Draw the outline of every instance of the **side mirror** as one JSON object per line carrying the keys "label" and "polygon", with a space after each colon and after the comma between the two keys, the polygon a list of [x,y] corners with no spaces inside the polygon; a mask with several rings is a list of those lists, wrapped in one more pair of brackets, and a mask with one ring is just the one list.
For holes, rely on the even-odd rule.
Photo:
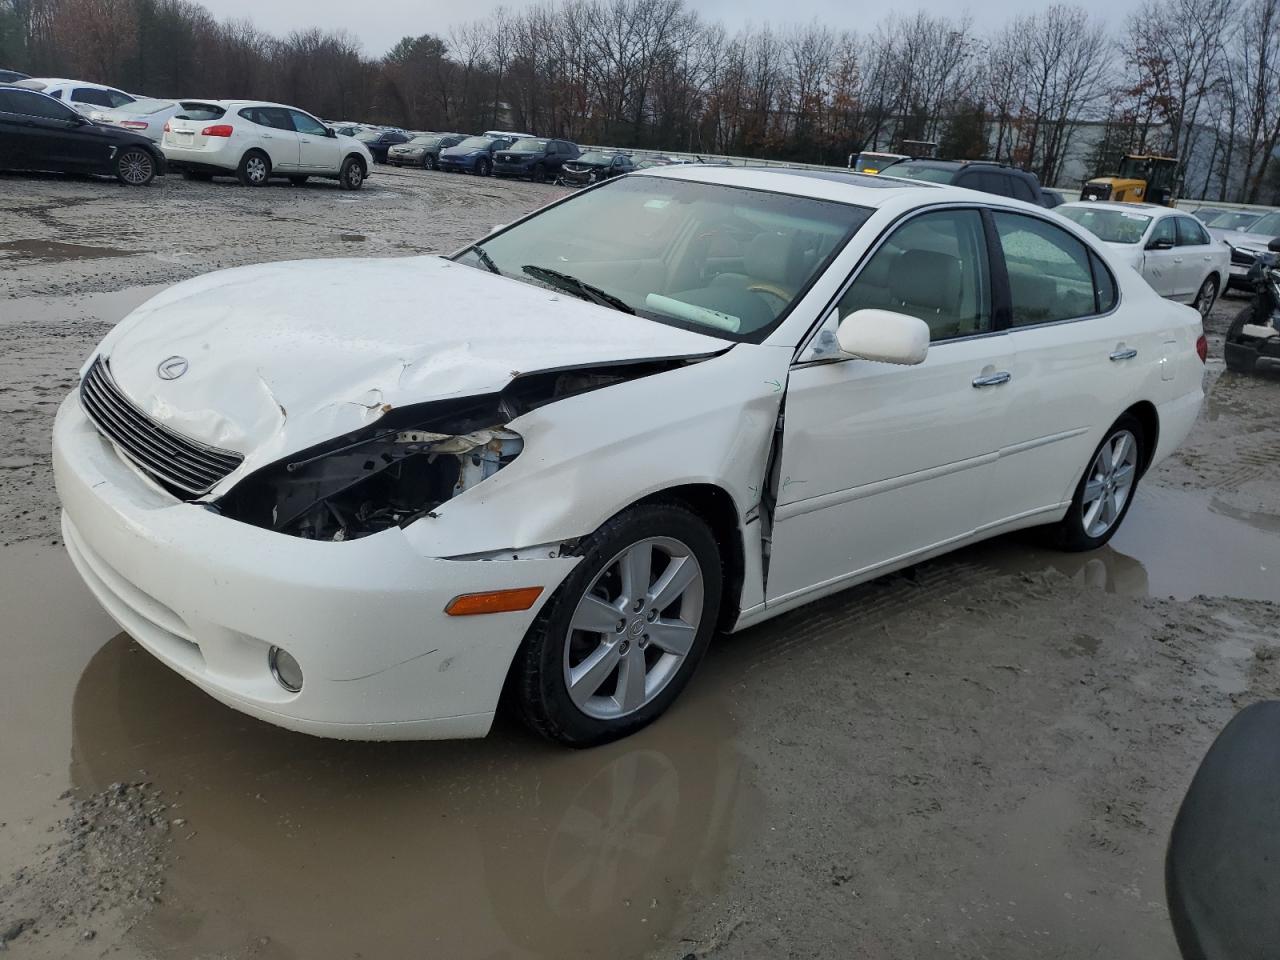
{"label": "side mirror", "polygon": [[1222,960],[1272,956],[1280,939],[1280,912],[1275,909],[1280,896],[1280,832],[1275,829],[1275,815],[1280,806],[1280,701],[1263,701],[1245,708],[1227,725],[1204,758],[1183,801],[1174,824],[1166,858],[1165,882],[1169,913],[1180,950],[1187,960]]}
{"label": "side mirror", "polygon": [[332,128],[326,127],[326,132],[325,136],[328,138],[337,138],[337,132]]}
{"label": "side mirror", "polygon": [[1280,253],[1280,237],[1276,237],[1268,242],[1268,250],[1275,252]]}
{"label": "side mirror", "polygon": [[1172,249],[1174,245],[1173,241],[1163,238],[1150,240],[1145,249],[1152,250],[1167,250]]}
{"label": "side mirror", "polygon": [[914,365],[922,363],[927,355],[930,339],[930,327],[922,320],[905,314],[877,309],[860,309],[845,317],[837,329],[836,338],[841,352],[854,357],[879,362],[903,365]]}

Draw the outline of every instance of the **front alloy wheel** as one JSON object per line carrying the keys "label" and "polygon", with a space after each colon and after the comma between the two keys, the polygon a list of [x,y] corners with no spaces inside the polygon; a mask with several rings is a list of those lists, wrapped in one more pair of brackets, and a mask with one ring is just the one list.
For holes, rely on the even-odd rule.
{"label": "front alloy wheel", "polygon": [[703,522],[680,504],[647,504],[621,513],[577,545],[582,559],[545,606],[529,630],[515,663],[517,695],[526,721],[540,734],[578,747],[611,741],[640,729],[665,711],[688,681],[707,646],[718,615],[721,589],[721,563],[715,538]]}
{"label": "front alloy wheel", "polygon": [[358,190],[363,184],[366,174],[363,162],[354,157],[348,157],[343,163],[340,172],[339,181],[342,188],[348,190]]}
{"label": "front alloy wheel", "polygon": [[149,152],[141,148],[129,148],[119,154],[116,161],[116,176],[121,183],[131,186],[145,186],[153,180],[156,174],[156,167],[154,159]]}

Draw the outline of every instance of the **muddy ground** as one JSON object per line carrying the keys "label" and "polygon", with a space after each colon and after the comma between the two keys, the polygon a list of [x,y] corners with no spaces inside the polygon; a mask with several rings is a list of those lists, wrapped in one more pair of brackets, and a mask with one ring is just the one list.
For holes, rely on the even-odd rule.
{"label": "muddy ground", "polygon": [[667,718],[628,741],[581,753],[549,747],[506,720],[483,742],[368,745],[319,741],[266,726],[215,704],[120,635],[78,582],[60,548],[47,452],[52,413],[96,339],[160,285],[220,267],[271,259],[444,251],[559,194],[551,187],[380,168],[368,189],[352,196],[325,184],[257,190],[168,179],[145,191],[61,178],[0,177],[0,655],[0,944],[15,957],[290,958],[460,958],[1175,957],[1163,901],[1161,862],[1170,822],[1199,757],[1235,708],[1280,693],[1280,384],[1223,373],[1220,334],[1242,300],[1225,300],[1213,315],[1206,410],[1185,448],[1149,476],[1114,543],[1095,554],[1059,556],[1023,537],[1003,538],[864,586],[715,645],[698,677]]}

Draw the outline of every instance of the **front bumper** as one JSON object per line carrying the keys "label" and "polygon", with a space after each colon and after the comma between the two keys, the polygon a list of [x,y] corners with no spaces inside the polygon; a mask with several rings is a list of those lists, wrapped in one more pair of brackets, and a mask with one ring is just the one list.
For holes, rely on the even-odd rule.
{"label": "front bumper", "polygon": [[1231,263],[1229,267],[1228,289],[1252,290],[1252,284],[1248,282],[1248,275],[1253,265],[1244,265]]}
{"label": "front bumper", "polygon": [[441,170],[458,170],[466,172],[473,172],[476,168],[479,158],[460,158],[440,156],[438,159],[438,165]]}
{"label": "front bumper", "polygon": [[[61,406],[54,428],[53,459],[66,545],[76,568],[108,613],[148,651],[219,701],[265,721],[302,732],[345,739],[428,739],[483,736],[489,728],[512,656],[538,610],[576,563],[576,558],[527,560],[457,561],[420,556],[399,529],[341,544],[307,541],[253,527],[175,499],[152,486],[99,435],[72,394]],[[534,585],[545,587],[537,605],[524,612],[454,618],[442,610],[458,594]],[[271,677],[266,652],[274,644],[296,657],[305,678],[300,693],[289,693]]]}

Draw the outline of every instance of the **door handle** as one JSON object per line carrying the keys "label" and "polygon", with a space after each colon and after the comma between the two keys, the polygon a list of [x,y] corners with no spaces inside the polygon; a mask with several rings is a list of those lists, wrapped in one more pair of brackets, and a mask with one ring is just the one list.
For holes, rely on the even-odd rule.
{"label": "door handle", "polygon": [[262,139],[273,139],[273,136],[269,134],[263,134],[261,135]]}
{"label": "door handle", "polygon": [[993,374],[977,377],[972,380],[972,386],[976,388],[983,388],[1005,384],[1011,380],[1011,374],[1005,371],[1001,371]]}
{"label": "door handle", "polygon": [[1121,361],[1136,358],[1138,351],[1133,348],[1126,348],[1124,349],[1119,349],[1111,353],[1109,357],[1110,361]]}

